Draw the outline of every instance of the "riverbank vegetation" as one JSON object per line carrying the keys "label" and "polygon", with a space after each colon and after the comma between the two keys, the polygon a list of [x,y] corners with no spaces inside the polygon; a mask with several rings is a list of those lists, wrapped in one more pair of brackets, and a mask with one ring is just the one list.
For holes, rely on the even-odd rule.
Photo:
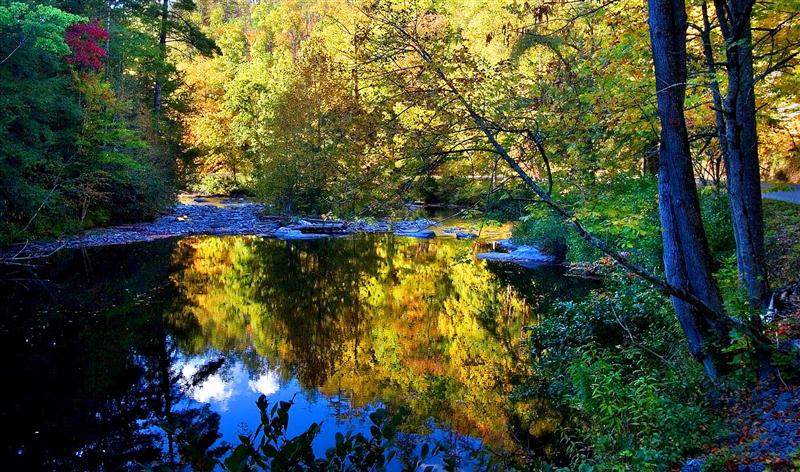
{"label": "riverbank vegetation", "polygon": [[36,237],[53,237],[87,227],[152,217],[171,199],[174,192],[174,159],[177,128],[169,117],[150,114],[146,91],[152,87],[153,78],[169,66],[152,33],[158,29],[157,13],[151,5],[118,9],[104,3],[12,2],[0,2],[0,83],[3,118],[0,130],[0,242],[5,243]]}
{"label": "riverbank vegetation", "polygon": [[[552,305],[537,326],[530,326],[527,353],[531,373],[515,380],[512,400],[546,397],[563,416],[563,457],[549,456],[553,464],[576,467],[656,469],[669,467],[718,438],[725,426],[713,410],[721,391],[775,378],[793,382],[797,355],[790,342],[796,331],[765,324],[793,306],[785,301],[798,274],[797,206],[761,201],[761,180],[799,181],[800,5],[794,0],[780,2],[649,0],[647,10],[631,0],[555,2],[437,0],[360,2],[351,0],[35,2],[0,1],[0,103],[5,113],[0,131],[0,244],[57,235],[99,225],[153,217],[181,190],[248,194],[265,203],[269,213],[359,217],[392,215],[410,201],[462,204],[517,223],[514,236],[568,259],[576,272],[600,278],[604,284],[581,301]],[[528,430],[520,441],[535,444],[537,435]]]}

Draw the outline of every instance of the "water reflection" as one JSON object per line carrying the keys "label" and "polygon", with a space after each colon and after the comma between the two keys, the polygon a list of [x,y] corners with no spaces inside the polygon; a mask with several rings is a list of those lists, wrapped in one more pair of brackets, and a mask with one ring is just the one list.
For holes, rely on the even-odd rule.
{"label": "water reflection", "polygon": [[404,429],[411,444],[425,434],[460,445],[465,462],[472,450],[484,448],[511,451],[518,447],[510,423],[544,436],[555,426],[551,420],[528,424],[537,405],[511,404],[507,399],[514,377],[524,375],[527,364],[519,348],[523,325],[533,323],[554,297],[576,293],[586,288],[554,270],[530,271],[475,262],[468,241],[425,241],[376,235],[333,240],[291,243],[247,237],[195,238],[64,253],[40,274],[46,284],[9,274],[0,290],[6,315],[0,323],[0,338],[14,383],[0,413],[13,438],[4,445],[4,462],[16,469],[122,470],[160,461],[189,464],[198,470],[209,469],[237,434],[252,431],[257,422],[254,400],[262,393],[274,400],[296,398],[289,434],[299,433],[313,421],[324,421],[316,452],[323,453],[338,430],[366,430],[365,412],[380,404],[392,408],[408,405],[414,414]]}
{"label": "water reflection", "polygon": [[[61,257],[39,275],[11,270],[3,279],[0,301],[3,313],[0,329],[0,345],[3,349],[4,373],[12,381],[4,390],[0,421],[6,429],[2,460],[6,470],[140,470],[143,463],[181,461],[194,464],[198,470],[208,469],[214,458],[226,452],[218,443],[219,416],[202,403],[176,408],[183,395],[170,369],[177,355],[162,314],[175,292],[165,281],[169,274],[171,245],[161,244],[135,250],[97,252],[98,258],[78,251]],[[191,441],[192,449],[178,445]]]}

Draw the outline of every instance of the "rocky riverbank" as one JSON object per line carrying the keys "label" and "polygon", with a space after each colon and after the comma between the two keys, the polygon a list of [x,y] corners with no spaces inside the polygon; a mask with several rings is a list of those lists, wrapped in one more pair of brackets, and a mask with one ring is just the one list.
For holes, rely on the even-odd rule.
{"label": "rocky riverbank", "polygon": [[[307,240],[346,236],[359,233],[392,233],[398,236],[425,239],[444,237],[459,239],[476,239],[478,234],[460,226],[443,227],[438,221],[425,218],[395,221],[385,219],[348,221],[307,218],[298,219],[264,214],[264,206],[245,199],[224,198],[184,197],[170,212],[153,221],[134,224],[93,229],[79,234],[51,241],[36,241],[0,249],[0,259],[20,259],[42,257],[63,249],[125,244],[150,241],[166,238],[199,235],[249,235],[287,240]],[[476,254],[478,259],[511,263],[528,268],[561,262],[531,246],[516,246],[507,239],[498,239],[496,235],[489,238],[488,251]]]}
{"label": "rocky riverbank", "polygon": [[[167,213],[153,221],[133,224],[94,229],[75,235],[51,241],[36,241],[0,249],[0,257],[8,259],[13,257],[20,258],[43,256],[61,249],[123,244],[194,235],[251,235],[289,240],[316,239],[360,233],[384,233],[393,232],[402,237],[431,238],[437,236],[430,228],[440,225],[437,221],[426,219],[395,221],[384,220],[347,222],[312,219],[293,220],[285,217],[265,215],[263,205],[243,199],[214,199],[198,197],[189,199],[184,198]],[[472,233],[465,232],[459,228],[448,228],[444,230],[458,237],[475,237]]]}

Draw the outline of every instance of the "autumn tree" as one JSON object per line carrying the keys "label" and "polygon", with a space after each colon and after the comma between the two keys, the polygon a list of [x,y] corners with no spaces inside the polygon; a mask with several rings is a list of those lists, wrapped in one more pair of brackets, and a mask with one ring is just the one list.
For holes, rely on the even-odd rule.
{"label": "autumn tree", "polygon": [[[775,174],[775,162],[762,163],[759,148],[774,149],[781,146],[781,140],[774,130],[774,124],[780,122],[781,110],[785,106],[779,98],[785,86],[775,86],[788,79],[798,53],[799,42],[791,24],[798,12],[768,4],[758,5],[750,1],[723,1],[713,2],[711,10],[706,2],[702,2],[694,23],[690,25],[698,34],[701,43],[705,81],[711,96],[710,105],[714,118],[714,126],[728,193],[736,246],[736,258],[740,279],[749,296],[751,304],[757,308],[767,303],[770,295],[763,241],[764,235],[761,195],[761,180]],[[793,152],[790,145],[781,148],[779,161],[790,163],[787,154]],[[771,97],[758,106],[756,98],[759,93]],[[759,132],[766,132],[766,142],[759,142]],[[718,62],[718,57],[724,58],[724,62]],[[762,117],[758,123],[757,114]]]}
{"label": "autumn tree", "polygon": [[761,202],[761,182],[756,125],[756,105],[755,101],[751,21],[752,10],[755,4],[754,0],[715,0],[715,8],[726,46],[727,92],[722,104],[725,127],[725,140],[721,143],[725,148],[726,179],[732,214],[739,273],[753,304],[757,306],[768,303],[769,295],[764,244],[763,212]]}
{"label": "autumn tree", "polygon": [[161,0],[159,9],[145,8],[144,15],[157,18],[158,32],[159,60],[161,64],[156,73],[153,88],[153,109],[157,112],[161,112],[163,90],[166,73],[169,68],[168,55],[168,42],[182,44],[195,49],[202,54],[207,55],[212,54],[218,50],[216,46],[200,29],[197,25],[190,20],[189,15],[197,8],[193,0],[179,0],[172,2],[168,0]]}

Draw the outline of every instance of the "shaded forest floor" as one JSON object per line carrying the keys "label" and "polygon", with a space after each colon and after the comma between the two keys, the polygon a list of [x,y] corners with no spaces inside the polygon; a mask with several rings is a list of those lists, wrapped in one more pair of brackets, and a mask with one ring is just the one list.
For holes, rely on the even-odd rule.
{"label": "shaded forest floor", "polygon": [[[784,372],[787,378],[779,377],[766,385],[732,394],[722,400],[722,407],[730,435],[720,439],[719,443],[708,448],[702,458],[688,460],[682,470],[686,472],[713,471],[791,471],[800,470],[800,383],[795,375],[789,380],[790,372]],[[773,287],[778,288],[795,283],[800,279],[800,205],[783,200],[764,200],[767,257]],[[777,303],[778,313],[775,319],[766,329],[770,337],[792,340],[800,345],[800,291],[787,292]],[[800,190],[796,190],[800,199]]]}
{"label": "shaded forest floor", "polygon": [[723,404],[728,416],[728,427],[732,433],[707,450],[707,454],[704,458],[688,460],[681,471],[685,472],[716,471],[740,471],[744,472],[779,471],[791,471],[800,470],[800,385],[784,385],[777,381],[771,385],[760,387],[752,391],[743,392],[726,399]]}

